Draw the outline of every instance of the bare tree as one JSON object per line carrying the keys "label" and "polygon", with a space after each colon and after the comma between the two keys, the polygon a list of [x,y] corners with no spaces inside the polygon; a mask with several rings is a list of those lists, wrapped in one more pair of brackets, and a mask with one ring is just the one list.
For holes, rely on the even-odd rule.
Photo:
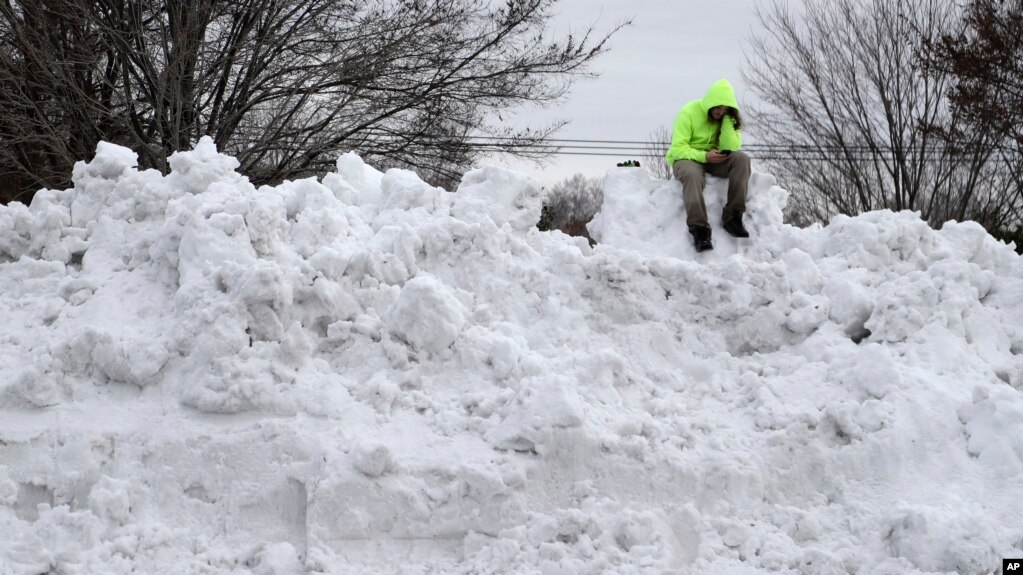
{"label": "bare tree", "polygon": [[594,242],[587,231],[586,226],[600,209],[603,201],[603,188],[601,179],[587,177],[582,174],[576,174],[551,186],[546,192],[539,228],[543,231],[557,229],[569,235],[586,237],[592,246]]}
{"label": "bare tree", "polygon": [[671,169],[668,165],[665,158],[668,150],[671,144],[672,136],[672,127],[667,125],[663,125],[651,132],[647,140],[647,150],[644,156],[644,166],[648,173],[654,178],[671,180],[674,177]]}
{"label": "bare tree", "polygon": [[472,161],[479,149],[467,143],[470,136],[489,135],[513,138],[507,151],[527,155],[560,125],[513,131],[492,120],[493,112],[525,102],[545,104],[557,101],[594,58],[605,51],[611,33],[595,36],[592,27],[579,36],[551,39],[545,28],[556,0],[507,0],[497,4],[484,0],[1,0],[0,9],[0,175],[41,186],[65,185],[73,161],[88,157],[100,139],[127,145],[139,153],[141,166],[166,169],[166,157],[207,134],[242,163],[241,169],[258,182],[300,177],[328,170],[341,151],[354,150],[378,164],[417,168],[436,180],[449,179]]}
{"label": "bare tree", "polygon": [[[754,60],[742,75],[767,106],[757,111],[762,139],[782,151],[757,159],[768,160],[794,196],[791,217],[798,223],[825,221],[835,214],[855,214],[873,209],[917,210],[933,225],[970,218],[981,210],[998,208],[1000,192],[990,185],[998,178],[998,163],[990,152],[997,139],[989,132],[964,129],[962,119],[951,113],[946,93],[953,78],[943,70],[917,65],[919,48],[951,30],[960,19],[959,7],[945,0],[805,0],[801,16],[779,2],[759,12],[764,33],[753,41]],[[963,138],[954,142],[935,135],[938,127],[963,134]]]}

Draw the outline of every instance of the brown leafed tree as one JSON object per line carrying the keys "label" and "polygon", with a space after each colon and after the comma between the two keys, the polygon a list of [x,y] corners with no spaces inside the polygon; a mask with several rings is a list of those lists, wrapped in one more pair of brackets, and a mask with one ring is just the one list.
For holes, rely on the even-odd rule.
{"label": "brown leafed tree", "polygon": [[[921,66],[934,68],[952,74],[953,80],[947,91],[953,113],[964,120],[963,127],[958,132],[939,130],[940,135],[951,141],[963,138],[962,131],[975,130],[993,134],[997,141],[990,151],[1004,166],[998,186],[1004,193],[995,206],[982,207],[973,215],[997,236],[1015,240],[1019,249],[1023,249],[1023,176],[1023,0],[973,0],[966,4],[962,21],[957,29],[923,45],[920,58]],[[1003,206],[1014,206],[1016,210],[1006,210]]]}
{"label": "brown leafed tree", "polygon": [[468,137],[485,135],[514,138],[506,150],[523,155],[558,128],[558,124],[513,131],[494,120],[495,112],[524,103],[550,104],[563,96],[576,76],[587,73],[587,65],[606,49],[610,35],[587,29],[579,36],[552,38],[545,28],[556,0],[225,0],[0,0],[0,187],[25,199],[33,189],[66,185],[74,161],[90,157],[100,139],[126,145],[139,153],[141,166],[165,169],[168,154],[189,147],[203,135],[212,135],[219,148],[239,158],[241,170],[258,183],[301,177],[329,170],[339,154],[352,149],[380,167],[413,167],[435,182],[450,183],[480,150],[468,143]]}
{"label": "brown leafed tree", "polygon": [[[997,185],[1006,167],[992,151],[999,138],[989,131],[968,129],[964,119],[951,112],[947,94],[955,79],[945,70],[918,65],[919,49],[954,30],[961,18],[960,7],[947,0],[805,0],[798,12],[778,2],[759,12],[763,33],[754,40],[750,66],[744,72],[744,78],[766,105],[755,111],[760,139],[782,151],[769,160],[772,168],[793,194],[789,216],[799,224],[827,220],[835,214],[853,214],[876,209],[915,210],[936,227],[948,219],[963,220],[985,210],[1011,211]],[[939,136],[935,127],[962,134],[960,139],[950,140]]]}

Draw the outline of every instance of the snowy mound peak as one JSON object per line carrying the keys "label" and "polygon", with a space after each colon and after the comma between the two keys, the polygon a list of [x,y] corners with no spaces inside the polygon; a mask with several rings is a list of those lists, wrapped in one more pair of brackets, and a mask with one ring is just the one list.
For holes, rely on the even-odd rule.
{"label": "snowy mound peak", "polygon": [[[53,572],[298,573],[988,573],[1023,546],[1023,259],[971,222],[931,229],[913,213],[874,212],[803,230],[782,224],[785,193],[766,173],[752,176],[747,222],[754,239],[742,245],[715,228],[715,251],[696,256],[684,228],[679,183],[652,180],[637,168],[610,169],[605,179],[603,209],[589,228],[600,244],[536,230],[542,192],[522,174],[489,167],[468,172],[455,193],[428,186],[407,170],[378,172],[350,153],[325,177],[255,188],[208,139],[169,159],[170,174],[139,170],[130,150],[101,143],[93,160],[76,165],[72,190],[38,192],[31,205],[0,206],[0,421],[0,574]],[[707,188],[709,213],[719,212],[725,183],[711,178]]]}

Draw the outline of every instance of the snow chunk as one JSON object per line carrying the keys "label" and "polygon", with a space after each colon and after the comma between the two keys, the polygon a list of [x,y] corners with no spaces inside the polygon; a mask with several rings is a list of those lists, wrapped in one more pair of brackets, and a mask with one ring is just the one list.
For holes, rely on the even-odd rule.
{"label": "snow chunk", "polygon": [[300,559],[296,550],[290,543],[281,542],[268,545],[261,550],[257,557],[259,562],[252,571],[253,575],[303,575],[307,572]]}
{"label": "snow chunk", "polygon": [[542,199],[540,186],[533,180],[522,173],[490,166],[466,172],[458,187],[452,212],[454,216],[474,224],[477,214],[487,216],[498,226],[508,223],[513,230],[522,231],[535,227],[540,217]]}
{"label": "snow chunk", "polygon": [[609,501],[586,500],[579,509],[556,509],[545,514],[535,514],[526,524],[501,531],[496,538],[487,538],[473,534],[466,540],[466,572],[531,573],[577,575],[606,572],[651,575],[667,573],[679,565],[674,562],[680,558],[673,556],[675,537],[663,519],[654,512],[640,512],[629,509],[618,509]]}
{"label": "snow chunk", "polygon": [[469,312],[449,288],[433,276],[422,274],[405,284],[393,305],[386,312],[384,321],[390,332],[399,339],[407,343],[415,350],[437,353],[449,347],[454,343],[467,321]]}
{"label": "snow chunk", "polygon": [[75,164],[73,179],[76,183],[86,178],[98,178],[110,180],[114,180],[131,170],[137,168],[138,162],[138,155],[128,148],[107,142],[102,141],[97,144],[96,154],[91,162],[86,163],[81,161]]}
{"label": "snow chunk", "polygon": [[786,327],[794,333],[805,335],[811,333],[818,328],[827,320],[828,314],[827,298],[819,296],[810,296],[803,292],[797,292],[792,299],[792,307],[786,319]]}
{"label": "snow chunk", "polygon": [[60,386],[55,375],[44,371],[35,366],[30,366],[19,376],[11,386],[4,390],[7,394],[12,395],[15,399],[37,408],[44,408],[59,404],[63,400]]}
{"label": "snow chunk", "polygon": [[421,180],[413,171],[394,169],[386,171],[381,183],[381,203],[383,209],[412,210],[416,208],[423,208],[429,213],[433,213],[443,204],[443,200],[447,193],[442,189],[430,186]]}
{"label": "snow chunk", "polygon": [[353,463],[359,471],[369,477],[378,477],[388,472],[394,464],[393,457],[390,450],[385,445],[374,443],[360,443],[353,448],[352,453]]}
{"label": "snow chunk", "polygon": [[96,516],[101,518],[111,524],[122,525],[128,521],[131,513],[130,494],[131,485],[129,481],[115,479],[105,475],[92,487],[89,496],[89,507]]}
{"label": "snow chunk", "polygon": [[167,350],[157,342],[121,337],[92,328],[88,328],[73,335],[54,347],[53,355],[60,361],[67,373],[80,375],[99,376],[113,382],[129,384],[142,387],[154,382],[157,375],[169,358]]}
{"label": "snow chunk", "polygon": [[[45,203],[50,209],[67,202],[66,210],[71,224],[85,231],[92,231],[104,216],[112,219],[104,224],[111,231],[116,228],[119,222],[152,218],[163,214],[170,198],[181,193],[168,186],[160,173],[155,170],[137,171],[137,155],[127,148],[102,142],[97,145],[96,157],[90,162],[77,162],[73,172],[74,193],[67,198],[45,194],[38,198],[41,206]],[[37,203],[34,197],[33,206]]]}
{"label": "snow chunk", "polygon": [[899,388],[901,379],[899,373],[898,366],[888,350],[883,345],[875,344],[865,344],[859,348],[847,367],[841,370],[837,375],[837,380],[844,386],[866,397],[872,397],[878,399],[884,398],[890,392]]}
{"label": "snow chunk", "polygon": [[939,255],[975,263],[986,268],[1008,268],[1020,259],[1011,247],[996,240],[978,223],[973,221],[959,222],[950,221],[943,224],[941,228],[937,233],[941,239]]}
{"label": "snow chunk", "polygon": [[[359,196],[351,199],[360,207],[377,208],[381,202],[383,173],[369,166],[356,153],[350,152],[339,157],[336,162],[337,172],[343,182],[355,190]],[[335,194],[343,190],[339,184],[335,184]],[[330,185],[326,179],[325,184]]]}
{"label": "snow chunk", "polygon": [[[684,210],[680,184],[673,180],[654,180],[643,170],[631,168],[617,168],[606,173],[603,184],[603,203],[600,211],[587,226],[589,233],[598,243],[626,247],[647,253],[673,255],[688,253],[689,236],[685,223]],[[708,202],[708,212],[714,211],[710,204],[717,201],[717,194],[709,190],[704,192]]]}
{"label": "snow chunk", "polygon": [[985,465],[995,469],[1001,469],[1005,477],[1018,477],[1023,471],[1023,393],[1007,386],[1000,386],[990,391],[982,387],[977,387],[974,391],[972,404],[959,409],[958,416],[963,425],[967,440],[967,451],[972,457],[979,458]]}
{"label": "snow chunk", "polygon": [[822,286],[822,279],[821,272],[811,256],[804,251],[797,248],[789,249],[783,256],[783,259],[792,291],[801,291],[811,295],[819,293]]}
{"label": "snow chunk", "polygon": [[952,572],[968,575],[978,575],[990,573],[993,565],[998,565],[999,553],[992,543],[992,536],[997,526],[991,524],[989,517],[964,511],[952,512],[937,508],[920,506],[906,506],[895,511],[888,519],[888,528],[884,536],[885,542],[894,556],[906,558],[919,569],[929,572]]}
{"label": "snow chunk", "polygon": [[115,339],[107,334],[97,334],[92,354],[92,358],[98,371],[113,381],[131,384],[139,387],[143,387],[155,381],[157,375],[168,360],[168,352],[157,343],[133,340]]}
{"label": "snow chunk", "polygon": [[218,152],[212,138],[208,136],[203,136],[192,151],[174,153],[168,159],[168,164],[171,169],[171,173],[168,177],[168,182],[184,189],[187,193],[194,194],[204,193],[213,183],[220,182],[235,184],[244,178],[234,171],[241,165],[236,158]]}
{"label": "snow chunk", "polygon": [[874,271],[893,266],[901,266],[907,263],[915,265],[925,261],[934,252],[935,232],[916,212],[904,211],[897,213],[887,210],[864,213],[854,218],[842,215],[835,216],[827,228],[827,235],[823,251],[826,256],[845,259],[851,267],[863,267]]}
{"label": "snow chunk", "polygon": [[886,284],[876,297],[873,311],[865,326],[870,332],[873,339],[889,342],[899,342],[905,340],[919,331],[923,326],[934,318],[933,312],[941,299],[940,294],[927,274],[923,272],[912,272],[904,276],[901,276]]}
{"label": "snow chunk", "polygon": [[520,389],[513,400],[499,410],[502,417],[501,423],[487,432],[485,436],[496,448],[520,451],[529,451],[548,441],[555,429],[580,427],[584,421],[583,402],[570,379],[554,377],[535,377],[522,380]]}
{"label": "snow chunk", "polygon": [[868,335],[865,325],[873,310],[873,304],[869,292],[863,284],[864,278],[861,270],[852,270],[834,275],[825,282],[822,291],[829,303],[829,317],[842,328],[847,335],[859,341]]}

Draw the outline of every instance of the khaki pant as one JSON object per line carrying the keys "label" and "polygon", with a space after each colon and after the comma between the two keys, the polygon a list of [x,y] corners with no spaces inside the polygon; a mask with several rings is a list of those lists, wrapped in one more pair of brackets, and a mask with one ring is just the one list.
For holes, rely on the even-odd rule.
{"label": "khaki pant", "polygon": [[695,227],[710,228],[703,193],[706,173],[729,180],[727,202],[722,213],[722,221],[726,221],[736,213],[744,213],[749,179],[751,173],[749,156],[741,151],[733,151],[724,162],[717,164],[704,164],[690,160],[676,160],[672,167],[674,176],[682,183],[684,204],[687,215],[687,224],[691,231]]}

